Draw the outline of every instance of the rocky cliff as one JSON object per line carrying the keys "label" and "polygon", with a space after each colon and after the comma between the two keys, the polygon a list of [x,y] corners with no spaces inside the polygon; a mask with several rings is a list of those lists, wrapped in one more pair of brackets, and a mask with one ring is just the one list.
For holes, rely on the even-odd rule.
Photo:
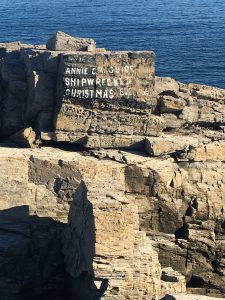
{"label": "rocky cliff", "polygon": [[93,39],[77,39],[60,32],[49,40],[46,46],[16,43],[0,44],[0,135],[1,139],[0,156],[0,238],[0,299],[12,300],[35,299],[67,300],[72,299],[129,299],[136,300],[159,299],[167,294],[190,293],[225,297],[225,216],[225,168],[225,90],[201,85],[180,83],[170,78],[155,77],[154,53],[145,51],[131,52],[113,52],[97,48]]}

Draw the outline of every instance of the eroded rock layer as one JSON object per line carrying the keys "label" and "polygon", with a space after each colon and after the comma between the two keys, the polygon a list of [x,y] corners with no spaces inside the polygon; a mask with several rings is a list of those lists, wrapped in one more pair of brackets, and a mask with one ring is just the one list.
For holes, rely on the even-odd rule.
{"label": "eroded rock layer", "polygon": [[[185,292],[185,277],[171,269],[161,269],[157,253],[153,246],[153,242],[140,227],[138,208],[133,192],[127,194],[130,184],[127,174],[127,165],[119,162],[108,160],[101,160],[89,156],[85,157],[77,153],[71,153],[50,148],[31,150],[12,149],[2,147],[0,151],[1,179],[0,199],[1,207],[1,244],[1,261],[5,263],[0,272],[1,283],[0,294],[6,299],[61,299],[105,299],[149,299],[160,296],[168,292]],[[69,278],[69,288],[65,285],[66,273]]]}
{"label": "eroded rock layer", "polygon": [[155,78],[154,53],[149,51],[112,52],[96,48],[93,39],[75,39],[60,32],[47,42],[47,48],[41,45],[37,46],[25,45],[18,43],[0,44],[1,56],[0,75],[1,113],[0,117],[1,125],[0,137],[7,137],[26,127],[32,127],[43,140],[51,140],[62,142],[78,143],[89,148],[104,147],[127,147],[143,140],[143,136],[156,135],[162,130],[164,124],[158,117],[151,114],[152,110],[156,105],[156,99],[154,89]]}

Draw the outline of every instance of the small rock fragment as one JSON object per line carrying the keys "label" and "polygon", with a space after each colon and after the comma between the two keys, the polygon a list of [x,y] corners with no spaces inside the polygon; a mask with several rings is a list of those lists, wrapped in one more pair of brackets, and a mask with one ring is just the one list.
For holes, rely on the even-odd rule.
{"label": "small rock fragment", "polygon": [[28,128],[26,128],[17,132],[11,136],[10,136],[9,140],[16,144],[16,145],[27,148],[33,148],[37,147],[36,138],[36,134],[32,128],[30,127]]}

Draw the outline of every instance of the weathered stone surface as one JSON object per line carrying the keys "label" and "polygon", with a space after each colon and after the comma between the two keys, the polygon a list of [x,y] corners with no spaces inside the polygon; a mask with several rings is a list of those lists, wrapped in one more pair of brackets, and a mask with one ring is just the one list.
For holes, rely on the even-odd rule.
{"label": "weathered stone surface", "polygon": [[35,133],[31,127],[29,127],[14,134],[10,136],[10,140],[18,146],[32,148],[37,147],[38,143],[37,142],[37,138]]}
{"label": "weathered stone surface", "polygon": [[48,50],[63,51],[95,51],[96,45],[95,41],[93,39],[81,38],[75,38],[63,32],[59,31],[57,32],[56,32],[54,36],[49,39],[46,46]]}
{"label": "weathered stone surface", "polygon": [[[62,130],[47,134],[43,133],[41,136],[43,140],[48,140],[48,139],[60,142],[65,142],[76,143],[86,147],[87,148],[125,148],[140,149],[144,149],[144,137],[140,134],[138,126],[140,124],[131,124],[126,126],[126,130],[131,134],[123,134],[122,129],[125,128],[125,122],[123,128],[121,124],[116,124],[112,122],[104,123],[102,125],[102,129],[105,132],[101,134],[98,132],[99,128],[96,119],[96,125],[92,124],[92,128],[97,131],[90,135],[84,133],[74,132],[72,130],[69,132]],[[159,117],[155,116],[149,116],[149,118],[143,120],[147,126],[147,131],[142,131],[151,136],[159,136],[165,126],[165,124]],[[114,126],[114,130],[118,129],[119,132],[116,134],[112,134],[113,129],[112,126]],[[141,121],[141,118],[134,117],[133,120]]]}
{"label": "weathered stone surface", "polygon": [[175,80],[171,78],[167,77],[160,77],[156,76],[155,79],[155,90],[157,95],[165,94],[171,92],[169,93],[175,94],[179,93],[180,88],[179,83]]}
{"label": "weathered stone surface", "polygon": [[[5,149],[1,147],[1,209],[7,209],[23,205],[29,205],[30,215],[35,215],[41,218],[46,217],[63,224],[67,223],[67,217],[69,213],[69,224],[64,226],[63,251],[65,259],[65,268],[71,276],[75,294],[78,285],[82,284],[82,289],[88,300],[93,293],[104,293],[104,299],[127,299],[150,299],[164,294],[185,291],[184,278],[170,269],[161,270],[159,262],[166,268],[170,267],[186,276],[190,288],[196,277],[208,286],[207,291],[200,283],[201,292],[216,294],[216,290],[223,293],[223,252],[218,249],[223,249],[223,212],[224,168],[223,163],[208,162],[196,163],[174,163],[173,160],[153,158],[112,150],[99,152],[100,158],[84,157],[79,154],[49,148],[32,150]],[[24,271],[35,286],[37,280]],[[221,275],[217,275],[212,270],[218,270]],[[92,289],[86,289],[91,283]],[[12,277],[10,270],[7,276]],[[108,155],[108,160],[102,159]],[[48,280],[53,280],[51,275]]]}
{"label": "weathered stone surface", "polygon": [[[186,283],[185,276],[180,274],[179,272],[173,270],[173,268],[169,267],[170,268],[166,268],[162,269],[162,275],[161,277],[162,281],[161,292],[162,294],[166,294],[166,292],[168,289],[169,286],[170,291],[171,289],[171,293],[175,293],[176,294],[186,290]],[[172,291],[173,289],[175,291],[173,292]],[[165,288],[164,286],[165,283]]]}
{"label": "weathered stone surface", "polygon": [[[1,209],[6,210],[25,205],[29,207],[29,211],[24,213],[27,217],[26,230],[30,230],[32,215],[41,218],[50,218],[49,229],[56,221],[62,224],[60,228],[65,229],[62,240],[65,268],[58,273],[63,281],[65,269],[70,275],[75,294],[80,283],[88,300],[94,294],[104,294],[103,299],[150,299],[168,293],[185,292],[185,275],[190,291],[196,291],[194,283],[198,279],[198,292],[210,294],[223,294],[224,276],[223,250],[224,244],[223,214],[224,164],[219,162],[176,163],[172,160],[156,158],[112,150],[95,152],[96,158],[49,148],[25,150],[1,148]],[[23,274],[36,285],[38,281],[25,269]],[[33,243],[36,232],[35,226],[27,247]],[[50,274],[46,282],[53,280],[55,290],[59,290],[55,280]],[[13,218],[9,216],[11,227],[16,226]],[[13,247],[9,242],[10,236],[5,242],[8,248]],[[9,278],[13,276],[10,270],[4,278]],[[36,267],[31,260],[30,270]],[[9,292],[9,286],[1,289]],[[56,241],[61,241],[57,232]],[[17,244],[23,246],[20,238]],[[10,257],[15,257],[16,253],[12,252]],[[18,287],[17,296],[22,292]],[[45,292],[37,289],[40,295]],[[58,257],[57,262],[64,264]],[[70,219],[66,225],[68,214]],[[26,254],[22,260],[26,262]],[[2,218],[3,226],[7,227]],[[21,227],[22,233],[26,227]]]}
{"label": "weathered stone surface", "polygon": [[1,58],[5,57],[5,55],[9,52],[17,51],[21,49],[21,44],[18,40],[17,42],[5,43],[0,43],[0,48]]}
{"label": "weathered stone surface", "polygon": [[[130,145],[132,142],[132,136],[138,136],[157,135],[164,127],[164,122],[159,118],[150,115],[153,106],[156,104],[154,94],[154,56],[152,52],[108,52],[100,54],[77,53],[73,54],[62,55],[60,66],[58,86],[58,111],[56,115],[55,128],[56,139],[59,140],[58,134],[62,140],[61,131],[65,133],[66,142],[71,133],[77,136],[77,140],[83,139],[87,135],[89,141],[92,135],[96,135],[96,139],[102,139],[103,135],[113,136],[118,135],[122,136],[120,147],[126,147],[127,143],[123,144],[123,138],[131,137]],[[116,147],[116,143],[112,143],[110,147]]]}
{"label": "weathered stone surface", "polygon": [[179,151],[185,151],[185,149],[189,150],[190,147],[195,147],[204,142],[210,141],[209,139],[200,137],[196,135],[190,136],[181,135],[169,134],[165,134],[159,137],[152,137],[146,138],[145,143],[145,149],[148,154],[152,156],[161,156],[167,154],[175,153]]}
{"label": "weathered stone surface", "polygon": [[[6,255],[10,257],[10,261],[5,261],[5,269],[0,272],[1,282],[6,284],[8,288],[0,285],[1,294],[8,293],[9,299],[19,299],[23,293],[31,298],[36,296],[43,297],[49,293],[51,287],[53,294],[58,292],[59,299],[64,299],[62,295],[66,270],[71,277],[73,297],[79,295],[81,299],[90,299],[94,296],[104,294],[101,299],[148,299],[157,298],[165,292],[171,293],[175,291],[185,292],[184,277],[171,270],[163,270],[167,277],[161,279],[161,269],[156,252],[153,247],[152,242],[139,227],[138,206],[125,194],[126,188],[125,164],[89,157],[84,157],[77,153],[66,152],[49,148],[27,150],[0,148],[1,182],[0,197],[1,213],[1,259],[5,259]],[[10,281],[14,281],[18,288],[10,292]],[[65,266],[63,263],[60,250],[62,244]],[[12,261],[14,270],[18,268],[18,274],[12,271]],[[34,288],[32,292],[28,290],[31,283]],[[39,262],[42,267],[35,271]],[[175,276],[176,280],[171,282],[171,276]],[[22,281],[23,290],[19,285]],[[34,245],[39,249],[35,250]]]}
{"label": "weathered stone surface", "polygon": [[[35,135],[25,128],[32,128],[43,143],[65,148],[67,151],[49,148],[33,149],[11,149],[0,147],[0,236],[0,295],[8,300],[33,299],[67,300],[76,297],[89,300],[93,298],[145,300],[157,299],[167,294],[185,293],[185,288],[190,293],[218,296],[225,295],[225,238],[224,199],[225,183],[224,179],[225,145],[225,90],[194,84],[183,84],[170,78],[155,77],[153,52],[111,52],[101,48],[91,52],[89,45],[95,44],[85,39],[78,41],[59,33],[52,41],[56,50],[48,50],[41,45],[24,45],[17,42],[0,45],[0,136],[1,140],[15,139],[25,146],[33,146]],[[70,294],[65,296],[66,277],[70,277],[67,283],[72,288]],[[75,144],[81,144],[80,153],[72,153],[79,148]]]}
{"label": "weathered stone surface", "polygon": [[[60,142],[79,143],[88,148],[100,147],[111,148],[119,148],[130,147],[137,150],[137,144],[144,145],[145,136],[160,136],[161,132],[175,130],[186,136],[191,132],[211,139],[213,136],[219,140],[223,138],[225,113],[224,108],[224,90],[200,85],[180,83],[171,78],[155,77],[154,64],[154,53],[145,51],[129,52],[112,52],[102,49],[92,52],[76,51],[70,44],[65,44],[67,40],[75,42],[77,40],[62,33],[58,33],[52,40],[58,45],[63,44],[69,47],[55,50],[47,50],[41,45],[23,45],[18,42],[5,44],[1,44],[2,53],[1,64],[0,92],[1,118],[1,136],[5,137],[22,129],[31,126],[44,137]],[[93,44],[92,40],[82,38],[82,43]]]}
{"label": "weathered stone surface", "polygon": [[223,140],[219,140],[221,141],[210,142],[198,147],[197,146],[193,147],[185,154],[185,153],[180,156],[183,158],[185,158],[192,161],[225,161],[225,141]]}
{"label": "weathered stone surface", "polygon": [[[104,147],[136,147],[136,140],[142,144],[145,136],[157,136],[165,127],[165,121],[159,117],[152,115],[152,111],[156,104],[154,85],[155,72],[154,67],[154,54],[148,51],[126,52],[112,52],[101,49],[94,51],[95,43],[92,39],[80,39],[71,37],[59,31],[49,42],[46,49],[41,45],[24,45],[17,43],[2,44],[1,74],[0,83],[2,114],[0,119],[2,131],[1,135],[7,136],[26,127],[32,126],[38,132],[55,132],[49,135],[56,141],[75,143],[87,140],[86,146],[90,148],[100,143]],[[107,136],[106,140],[102,139],[103,135]],[[121,136],[118,140],[115,136]]]}
{"label": "weathered stone surface", "polygon": [[[213,124],[212,126],[224,123],[224,107],[225,91],[221,89],[212,87],[208,87],[203,85],[191,84],[183,84],[176,81],[170,78],[164,78],[156,77],[156,82],[155,89],[158,96],[158,113],[161,113],[161,117],[166,117],[169,122],[168,116],[165,115],[168,113],[173,113],[180,121],[185,121],[185,123],[191,124],[206,125]],[[180,123],[180,127],[184,125]]]}
{"label": "weathered stone surface", "polygon": [[[159,260],[163,267],[171,267],[186,276],[187,284],[189,291],[219,296],[224,293],[223,260],[224,228],[223,230],[224,192],[224,163],[220,162],[195,162],[197,163],[180,162],[174,163],[172,159],[158,158],[150,158],[124,152],[117,154],[111,150],[108,153],[105,149],[105,157],[127,164],[126,175],[126,196],[138,206],[140,225],[141,229],[148,232],[149,238],[155,241],[155,245],[159,252]],[[104,158],[104,151],[100,151],[98,157]],[[98,154],[95,150],[95,156],[98,156]]]}
{"label": "weathered stone surface", "polygon": [[171,96],[167,95],[167,96],[160,95],[162,96],[159,96],[160,106],[160,113],[172,113],[181,112],[187,104],[185,100],[181,99]]}

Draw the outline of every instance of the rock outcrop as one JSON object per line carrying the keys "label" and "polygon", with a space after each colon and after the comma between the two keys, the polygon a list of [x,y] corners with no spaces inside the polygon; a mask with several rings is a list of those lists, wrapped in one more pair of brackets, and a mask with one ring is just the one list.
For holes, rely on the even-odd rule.
{"label": "rock outcrop", "polygon": [[48,50],[59,51],[95,51],[96,47],[96,43],[93,39],[81,38],[76,38],[72,37],[69,35],[59,31],[53,37],[48,40],[46,47]]}
{"label": "rock outcrop", "polygon": [[[0,181],[0,295],[5,300],[42,299],[62,300],[75,299],[111,299],[153,300],[169,295],[189,293],[225,297],[225,193],[225,90],[201,85],[180,83],[170,78],[155,77],[154,53],[145,51],[131,52],[112,52],[96,48],[94,40],[73,38],[59,31],[45,46],[24,45],[18,42],[0,45],[0,164],[1,168]],[[183,296],[166,296],[175,299]]]}
{"label": "rock outcrop", "polygon": [[[162,270],[158,258],[153,241],[148,238],[145,231],[141,231],[138,212],[138,207],[134,200],[135,196],[131,190],[128,194],[131,179],[127,175],[127,165],[116,161],[98,159],[93,157],[51,148],[35,149],[31,150],[6,148],[2,147],[0,151],[1,181],[0,197],[1,211],[0,233],[1,239],[1,259],[4,263],[4,268],[1,268],[0,275],[1,280],[0,293],[5,299],[37,299],[75,299],[123,299],[150,299],[154,297],[159,297],[165,293],[186,292],[185,277],[171,269]],[[70,276],[71,288],[71,295],[67,295],[63,298],[66,288],[65,282],[66,272]]]}
{"label": "rock outcrop", "polygon": [[0,117],[1,125],[0,137],[6,137],[26,127],[32,127],[41,136],[42,140],[50,140],[62,142],[78,143],[89,148],[103,147],[114,148],[128,147],[140,143],[144,136],[158,135],[166,125],[159,117],[151,113],[156,104],[156,99],[154,89],[155,70],[154,65],[155,58],[153,52],[144,51],[134,52],[113,52],[95,48],[95,42],[90,39],[81,39],[73,38],[63,33],[59,32],[47,42],[47,49],[42,46],[21,45],[20,43],[4,44],[0,45],[1,54],[0,83],[2,112]]}

